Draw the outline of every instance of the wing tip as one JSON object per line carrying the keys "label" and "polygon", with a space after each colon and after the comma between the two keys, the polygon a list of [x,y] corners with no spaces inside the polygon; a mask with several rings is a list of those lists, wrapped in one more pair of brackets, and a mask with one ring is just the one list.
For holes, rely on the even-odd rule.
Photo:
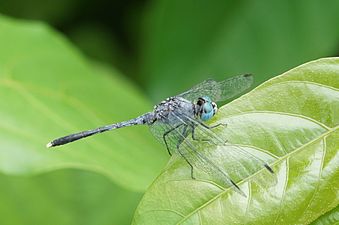
{"label": "wing tip", "polygon": [[254,80],[254,75],[250,73],[247,73],[241,76],[246,79],[251,81],[252,83]]}
{"label": "wing tip", "polygon": [[240,188],[233,180],[230,180],[230,181],[234,187],[235,187],[237,192],[244,197],[247,198],[247,196]]}
{"label": "wing tip", "polygon": [[272,168],[266,163],[265,162],[264,167],[272,174],[274,174],[274,172]]}

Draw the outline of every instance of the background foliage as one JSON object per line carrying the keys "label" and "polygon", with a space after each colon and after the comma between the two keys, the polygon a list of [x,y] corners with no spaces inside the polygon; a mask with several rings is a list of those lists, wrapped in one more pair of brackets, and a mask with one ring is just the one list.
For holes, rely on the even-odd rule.
{"label": "background foliage", "polygon": [[[43,146],[52,138],[67,133],[133,117],[150,109],[153,102],[177,93],[208,77],[222,79],[228,76],[250,72],[256,75],[256,84],[307,61],[328,56],[335,56],[339,54],[338,1],[283,1],[188,1],[171,0],[149,1],[90,1],[68,0],[46,2],[41,0],[28,1],[4,0],[0,2],[0,13],[7,15],[0,18],[0,58],[1,100],[0,195],[0,224],[129,224],[143,192],[165,165],[167,159],[166,152],[151,136],[145,128],[126,129],[65,147],[63,151],[47,151]],[[324,224],[338,217],[337,208],[320,218],[316,224]],[[21,20],[8,19],[8,15]],[[43,24],[49,24],[52,29]]]}

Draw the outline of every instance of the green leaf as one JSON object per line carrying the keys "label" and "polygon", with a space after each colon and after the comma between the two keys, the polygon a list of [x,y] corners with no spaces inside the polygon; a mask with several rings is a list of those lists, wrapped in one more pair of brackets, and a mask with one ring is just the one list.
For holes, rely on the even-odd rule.
{"label": "green leaf", "polygon": [[78,51],[74,49],[69,42],[43,24],[34,22],[25,22],[14,20],[0,16],[0,123],[0,171],[6,174],[31,174],[63,168],[81,168],[101,173],[109,177],[118,184],[130,189],[140,191],[144,190],[154,178],[166,160],[166,150],[159,151],[160,147],[145,127],[136,127],[109,132],[58,148],[46,149],[46,144],[53,139],[65,135],[132,118],[150,110],[151,106],[136,88],[123,78],[116,72],[101,66],[94,66],[86,61]]}
{"label": "green leaf", "polygon": [[199,82],[206,79],[206,76],[222,80],[227,76],[232,76],[247,73],[255,73],[257,85],[273,76],[308,61],[331,55],[336,55],[338,48],[339,31],[338,26],[339,15],[337,12],[339,1],[330,0],[325,3],[317,0],[285,1],[272,1],[268,0],[254,1],[219,0],[203,1],[160,0],[153,2],[146,15],[144,26],[141,57],[142,73],[146,79],[141,79],[154,99],[158,99],[173,94],[173,91],[182,91],[190,84]]}
{"label": "green leaf", "polygon": [[107,178],[96,173],[78,170],[69,170],[60,170],[31,177],[26,177],[6,176],[0,173],[0,225],[35,225],[39,224],[60,225],[73,225],[77,224],[86,225],[107,225],[111,224],[128,225],[132,221],[133,212],[142,194],[128,191],[114,184]]}
{"label": "green leaf", "polygon": [[[202,151],[209,156],[211,160],[225,169],[236,182],[247,197],[242,196],[229,187],[222,186],[216,178],[204,175],[199,169],[195,169],[196,180],[190,179],[190,168],[181,157],[172,157],[167,169],[157,179],[147,191],[138,207],[134,217],[134,224],[285,224],[308,224],[339,204],[339,153],[338,149],[339,143],[339,58],[329,58],[315,61],[305,64],[266,82],[249,93],[221,108],[212,124],[227,123],[228,127],[215,130],[218,136],[228,140],[231,145],[214,145],[204,144]],[[269,173],[260,163],[249,160],[250,154],[268,160],[275,173]],[[250,150],[248,155],[241,154],[244,149]],[[242,149],[233,148],[240,145]]]}

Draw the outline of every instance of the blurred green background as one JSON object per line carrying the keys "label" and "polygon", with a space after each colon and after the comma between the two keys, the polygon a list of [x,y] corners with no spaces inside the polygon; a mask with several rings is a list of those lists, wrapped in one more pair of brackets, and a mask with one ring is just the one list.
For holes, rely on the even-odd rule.
{"label": "blurred green background", "polygon": [[[113,1],[65,0],[53,1],[33,0],[29,1],[11,0],[0,0],[0,13],[13,18],[42,21],[61,33],[84,54],[89,62],[116,72],[125,81],[132,85],[139,95],[153,103],[184,90],[196,83],[207,78],[221,79],[244,73],[251,73],[255,75],[257,85],[268,79],[305,62],[323,57],[339,55],[339,0],[319,1],[314,0],[288,1],[269,0],[255,1],[245,1],[161,0],[157,1],[145,0]],[[78,169],[63,169],[32,176],[17,176],[1,173],[0,186],[0,224],[129,224],[135,209],[142,196],[142,190],[129,190],[119,183],[115,183],[106,176]],[[164,154],[152,160],[160,162],[151,168],[156,168],[152,175],[154,179],[166,162],[165,149]],[[144,182],[150,185],[151,179]],[[78,80],[80,86],[82,81]]]}

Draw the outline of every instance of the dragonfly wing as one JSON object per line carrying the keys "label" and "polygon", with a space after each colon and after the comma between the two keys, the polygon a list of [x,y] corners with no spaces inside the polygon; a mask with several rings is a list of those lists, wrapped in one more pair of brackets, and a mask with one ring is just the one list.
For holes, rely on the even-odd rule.
{"label": "dragonfly wing", "polygon": [[185,116],[185,119],[195,124],[195,133],[198,139],[205,139],[210,143],[217,146],[221,146],[225,148],[225,151],[223,151],[225,158],[230,159],[228,163],[230,168],[237,168],[239,173],[242,171],[242,175],[239,177],[244,178],[264,167],[270,172],[274,173],[272,169],[268,164],[276,159],[269,154],[255,151],[250,147],[245,147],[228,143],[227,139],[215,133],[212,129],[219,129],[217,128],[210,128],[206,125],[201,122],[191,118]]}
{"label": "dragonfly wing", "polygon": [[218,82],[211,79],[205,81],[195,86],[189,90],[183,93],[178,95],[178,97],[182,97],[188,100],[193,101],[197,100],[199,97],[208,96],[214,101],[223,101],[234,97],[241,93],[250,88],[254,81],[253,76],[249,74],[237,76]]}
{"label": "dragonfly wing", "polygon": [[163,143],[164,141],[160,134],[164,130],[169,133],[166,136],[166,145],[170,146],[171,152],[175,152],[182,156],[186,160],[189,165],[193,166],[194,170],[198,168],[200,169],[212,178],[218,179],[222,182],[223,186],[229,187],[233,187],[240,195],[246,196],[231,178],[226,171],[222,169],[218,166],[201,151],[199,143],[193,143],[187,136],[192,134],[190,128],[191,130],[191,123],[186,120],[183,115],[178,115],[173,113],[179,123],[175,124],[163,124],[156,122],[157,123],[155,126],[151,125],[151,131],[153,134],[157,134],[157,138],[162,140]]}
{"label": "dragonfly wing", "polygon": [[242,75],[238,76],[219,82],[218,85],[220,92],[218,96],[216,96],[210,97],[216,101],[224,101],[228,99],[232,98],[240,94],[248,89],[252,86],[254,80],[253,76],[249,74],[244,74],[246,75]]}
{"label": "dragonfly wing", "polygon": [[195,101],[196,100],[200,97],[207,96],[219,96],[221,93],[221,91],[218,86],[218,82],[212,79],[208,79],[194,86],[190,89],[185,92],[178,95],[178,97],[181,97],[191,101]]}

